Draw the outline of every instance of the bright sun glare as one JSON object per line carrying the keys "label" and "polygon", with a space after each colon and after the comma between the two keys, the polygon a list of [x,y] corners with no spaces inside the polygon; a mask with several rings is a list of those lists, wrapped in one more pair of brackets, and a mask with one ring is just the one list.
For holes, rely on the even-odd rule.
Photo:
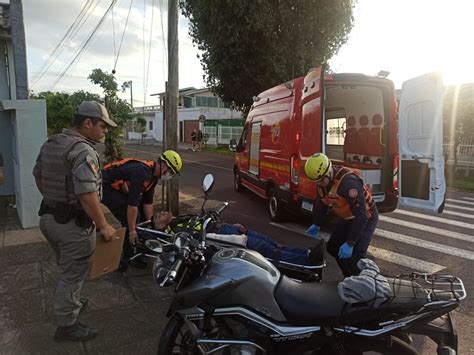
{"label": "bright sun glare", "polygon": [[401,87],[402,82],[413,77],[433,71],[441,71],[445,84],[474,83],[474,47],[471,42],[474,31],[472,25],[472,15],[474,11],[474,1],[463,0],[440,1],[436,0],[359,0],[354,11],[355,24],[348,41],[330,63],[333,69],[339,72],[362,72],[373,76],[381,69],[391,71],[389,79],[393,80],[396,86]]}

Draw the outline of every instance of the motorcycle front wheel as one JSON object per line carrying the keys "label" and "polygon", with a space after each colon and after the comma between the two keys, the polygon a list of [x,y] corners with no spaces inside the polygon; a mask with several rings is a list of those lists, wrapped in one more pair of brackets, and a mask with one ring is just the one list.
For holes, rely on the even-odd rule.
{"label": "motorcycle front wheel", "polygon": [[[159,343],[158,355],[182,354],[186,355],[193,354],[202,354],[190,330],[181,317],[177,316],[173,316],[169,321],[164,330],[161,336]],[[212,351],[213,354],[235,355],[240,354],[254,354],[259,355],[263,353],[246,345],[232,345],[228,346],[221,344],[202,344],[200,345],[204,352],[208,352]],[[206,339],[228,339],[230,334],[223,334],[217,325],[215,323],[215,327],[206,335]]]}
{"label": "motorcycle front wheel", "polygon": [[191,332],[185,324],[182,318],[174,316],[168,322],[160,338],[159,344],[158,355],[183,354],[198,354],[200,353],[195,342],[193,341]]}

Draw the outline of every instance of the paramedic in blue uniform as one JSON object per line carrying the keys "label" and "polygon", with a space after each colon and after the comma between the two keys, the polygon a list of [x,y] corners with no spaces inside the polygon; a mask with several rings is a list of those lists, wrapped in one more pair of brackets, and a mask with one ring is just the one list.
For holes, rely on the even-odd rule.
{"label": "paramedic in blue uniform", "polygon": [[[182,166],[182,160],[179,154],[172,150],[166,150],[156,161],[142,160],[135,158],[127,158],[115,161],[105,165],[102,171],[103,181],[103,194],[102,203],[107,206],[113,215],[128,229],[124,243],[123,259],[119,270],[124,271],[134,253],[134,246],[138,241],[136,227],[138,222],[152,219],[153,213],[153,206],[154,190],[158,180],[168,180],[180,173]],[[135,267],[146,268],[146,262],[139,258],[134,258],[129,264]]]}
{"label": "paramedic in blue uniform", "polygon": [[378,212],[369,188],[362,180],[358,171],[341,166],[333,166],[328,157],[322,153],[315,153],[307,160],[304,168],[306,176],[317,183],[317,194],[313,209],[313,224],[308,228],[307,233],[313,236],[317,236],[321,225],[329,211],[333,212],[340,218],[327,244],[327,250],[336,260],[345,277],[359,274],[357,263],[360,259],[365,257],[378,221]]}

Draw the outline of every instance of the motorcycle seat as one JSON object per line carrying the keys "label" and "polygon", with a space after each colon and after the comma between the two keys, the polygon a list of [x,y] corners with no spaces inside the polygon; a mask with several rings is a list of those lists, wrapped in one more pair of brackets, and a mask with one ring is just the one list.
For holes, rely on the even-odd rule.
{"label": "motorcycle seat", "polygon": [[425,290],[409,281],[397,279],[388,279],[392,286],[394,297],[389,298],[377,308],[370,302],[348,304],[339,295],[337,286],[339,282],[309,283],[303,283],[295,281],[283,275],[275,291],[275,298],[282,312],[290,324],[297,326],[355,324],[373,319],[378,319],[383,312],[392,313],[406,313],[418,309],[428,301]]}

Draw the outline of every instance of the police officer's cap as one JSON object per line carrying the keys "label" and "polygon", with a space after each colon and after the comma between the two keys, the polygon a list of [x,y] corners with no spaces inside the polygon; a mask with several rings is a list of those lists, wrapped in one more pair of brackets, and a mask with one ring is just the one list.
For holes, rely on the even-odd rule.
{"label": "police officer's cap", "polygon": [[109,115],[105,106],[97,102],[93,101],[83,101],[77,108],[76,114],[87,117],[92,118],[98,118],[105,122],[108,125],[112,127],[117,127],[117,125],[114,121],[110,119]]}

